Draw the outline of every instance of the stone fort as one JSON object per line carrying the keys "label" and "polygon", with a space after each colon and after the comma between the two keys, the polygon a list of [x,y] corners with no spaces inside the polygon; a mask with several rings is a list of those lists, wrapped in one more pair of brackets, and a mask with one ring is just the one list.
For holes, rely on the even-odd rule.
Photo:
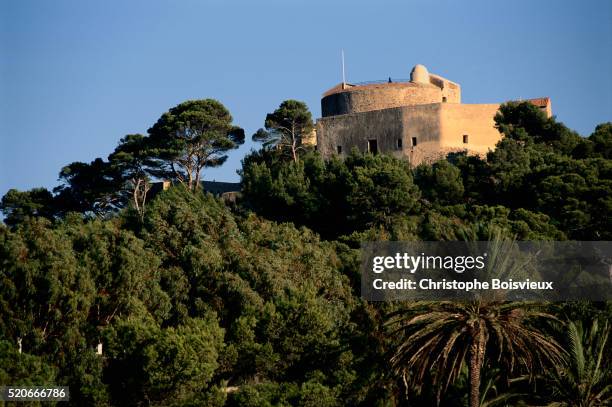
{"label": "stone fort", "polygon": [[[383,153],[406,158],[414,165],[437,160],[450,152],[465,151],[469,154],[483,155],[494,148],[502,136],[495,127],[494,117],[501,104],[461,104],[461,85],[427,71],[424,65],[416,65],[411,72],[409,81],[381,81],[357,84],[341,83],[324,93],[321,102],[322,116],[316,123],[316,148],[325,157],[348,154],[354,147],[363,152]],[[552,114],[550,99],[546,97],[527,100],[543,110],[549,118]]]}

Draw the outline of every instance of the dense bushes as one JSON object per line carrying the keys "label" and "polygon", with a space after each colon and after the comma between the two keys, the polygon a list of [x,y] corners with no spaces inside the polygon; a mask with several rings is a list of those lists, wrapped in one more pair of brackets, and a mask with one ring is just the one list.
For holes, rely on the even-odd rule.
{"label": "dense bushes", "polygon": [[[364,397],[353,389],[359,378],[357,367],[369,353],[353,354],[353,340],[361,335],[354,318],[366,318],[348,277],[343,274],[342,257],[355,255],[337,243],[321,241],[313,232],[286,224],[277,224],[254,216],[236,217],[216,198],[177,187],[160,195],[150,208],[142,228],[128,216],[106,221],[84,221],[75,217],[53,224],[44,219],[29,218],[12,231],[2,225],[2,279],[0,331],[8,356],[41,366],[28,372],[5,371],[3,383],[25,384],[42,378],[71,385],[73,400],[86,404],[134,405],[143,402],[159,405],[210,404],[237,403],[250,392],[270,394],[292,389],[288,400],[308,400],[316,392],[334,401]],[[103,355],[94,354],[98,343],[102,343]],[[20,340],[24,351],[19,356],[15,349]],[[226,394],[227,388],[239,389]]]}

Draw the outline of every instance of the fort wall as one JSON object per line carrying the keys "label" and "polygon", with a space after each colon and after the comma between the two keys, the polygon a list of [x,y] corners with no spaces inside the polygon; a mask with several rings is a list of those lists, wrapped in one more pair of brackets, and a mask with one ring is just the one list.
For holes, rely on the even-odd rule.
{"label": "fort wall", "polygon": [[429,74],[430,83],[440,88],[442,96],[442,102],[453,103],[461,103],[461,88],[459,84],[455,83],[437,75],[433,74]]}
{"label": "fort wall", "polygon": [[358,86],[350,87],[342,91],[324,96],[321,101],[322,113],[323,117],[356,113],[399,107],[413,105],[436,103],[441,102],[443,97],[441,89],[435,86],[427,84],[401,83],[390,83],[386,84]]}
{"label": "fort wall", "polygon": [[499,104],[468,105],[443,103],[434,103],[425,105],[410,106],[322,118],[317,123],[317,147],[321,154],[325,156],[349,154],[353,147],[364,153],[371,148],[371,141],[375,140],[377,152],[382,152],[399,157],[407,157],[414,166],[424,162],[432,162],[443,157],[449,152],[466,151],[473,154],[485,155],[502,137],[494,126],[493,118],[499,107]]}
{"label": "fort wall", "polygon": [[494,117],[499,108],[499,104],[444,104],[439,108],[441,109],[440,120],[440,131],[439,135],[441,147],[446,150],[451,151],[462,149],[481,155],[494,148],[495,144],[503,137],[495,127]]}
{"label": "fort wall", "polygon": [[376,139],[378,150],[400,157],[403,151],[396,149],[395,143],[397,139],[402,137],[403,131],[402,108],[389,109],[326,117],[318,120],[316,129],[317,139],[317,149],[324,156],[330,156],[335,154],[342,155],[349,154],[352,148],[356,148],[362,152],[368,151],[368,140]]}
{"label": "fort wall", "polygon": [[438,152],[441,150],[440,138],[438,136],[441,130],[440,122],[441,107],[442,103],[437,103],[433,104],[405,107],[402,109],[403,139],[403,155],[408,158],[411,163],[414,164],[436,160],[439,156]]}
{"label": "fort wall", "polygon": [[442,147],[439,135],[442,130],[440,117],[442,103],[431,104],[388,109],[322,118],[317,123],[317,149],[324,156],[338,155],[342,156],[348,154],[354,148],[362,152],[370,151],[372,147],[371,141],[375,141],[377,152],[383,152],[399,157],[408,157],[411,162],[418,163],[439,158],[439,152]]}

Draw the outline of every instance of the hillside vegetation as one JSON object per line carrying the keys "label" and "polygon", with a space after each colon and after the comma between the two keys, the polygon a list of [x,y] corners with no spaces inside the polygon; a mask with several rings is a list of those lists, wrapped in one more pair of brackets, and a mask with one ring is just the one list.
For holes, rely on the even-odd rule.
{"label": "hillside vegetation", "polygon": [[[586,302],[535,305],[500,303],[477,307],[436,303],[370,303],[360,298],[359,249],[362,240],[487,240],[493,237],[522,240],[612,240],[612,123],[601,124],[585,139],[528,103],[504,104],[495,120],[505,138],[484,158],[455,153],[437,162],[412,168],[405,160],[356,152],[326,161],[300,141],[313,127],[310,113],[302,102],[286,101],[271,115],[254,138],[266,144],[244,158],[241,171],[242,197],[230,204],[200,190],[201,171],[224,163],[225,153],[244,141],[244,132],[232,123],[231,115],[218,101],[188,101],[167,111],[146,135],[126,135],[109,158],[70,164],[60,171],[61,185],[53,190],[9,191],[1,200],[4,224],[0,224],[0,385],[69,385],[72,405],[117,406],[457,406],[532,405],[605,406],[612,401],[611,304]],[[149,192],[154,178],[171,179],[175,186],[154,196]],[[495,343],[494,336],[507,331],[506,344]],[[457,362],[451,365],[431,356],[439,354]],[[471,358],[477,340],[481,345],[478,358]],[[448,323],[449,314],[466,324]]]}

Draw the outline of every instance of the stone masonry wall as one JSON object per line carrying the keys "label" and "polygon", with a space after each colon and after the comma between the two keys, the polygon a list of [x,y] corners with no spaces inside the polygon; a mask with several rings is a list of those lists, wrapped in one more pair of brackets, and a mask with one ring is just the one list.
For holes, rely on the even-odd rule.
{"label": "stone masonry wall", "polygon": [[[363,152],[368,151],[368,140],[376,140],[378,152],[389,154],[399,157],[406,157],[415,164],[438,157],[440,148],[440,103],[396,108],[322,118],[317,121],[317,149],[326,158],[338,153],[338,147],[340,147],[342,156],[350,153],[351,149],[355,148]],[[413,136],[417,144],[413,146]]]}
{"label": "stone masonry wall", "polygon": [[[499,108],[499,104],[444,104],[441,106],[440,125],[441,129],[440,134],[440,143],[442,148],[453,149],[466,149],[471,152],[483,155],[489,150],[493,150],[497,142],[501,139],[501,135],[495,127],[494,117]],[[467,143],[464,143],[464,135],[467,136]]]}
{"label": "stone masonry wall", "polygon": [[[324,96],[321,101],[322,111],[322,116],[325,117],[377,110],[423,104],[440,103],[443,96],[442,89],[433,85],[410,83],[387,83],[389,84],[357,86]],[[456,98],[455,94],[451,98]]]}
{"label": "stone masonry wall", "polygon": [[398,138],[402,138],[403,126],[401,107],[382,110],[337,116],[325,117],[318,120],[316,128],[317,140],[317,149],[326,158],[338,153],[338,145],[342,150],[341,155],[349,154],[352,148],[356,148],[360,151],[364,152],[368,150],[368,139],[376,139],[378,143],[378,150],[398,156],[402,156],[401,150],[397,150],[394,144]]}
{"label": "stone masonry wall", "polygon": [[[484,105],[466,105],[450,103],[435,103],[426,105],[411,106],[322,118],[317,123],[317,148],[323,156],[328,157],[338,153],[338,146],[342,147],[340,155],[347,155],[353,147],[363,152],[368,150],[368,140],[376,140],[378,152],[408,158],[413,166],[423,162],[432,162],[445,156],[448,152],[459,151],[467,151],[472,154],[484,155],[487,151],[493,148],[502,137],[494,127],[493,117],[500,106],[496,104]],[[465,144],[463,135],[468,135]]]}

